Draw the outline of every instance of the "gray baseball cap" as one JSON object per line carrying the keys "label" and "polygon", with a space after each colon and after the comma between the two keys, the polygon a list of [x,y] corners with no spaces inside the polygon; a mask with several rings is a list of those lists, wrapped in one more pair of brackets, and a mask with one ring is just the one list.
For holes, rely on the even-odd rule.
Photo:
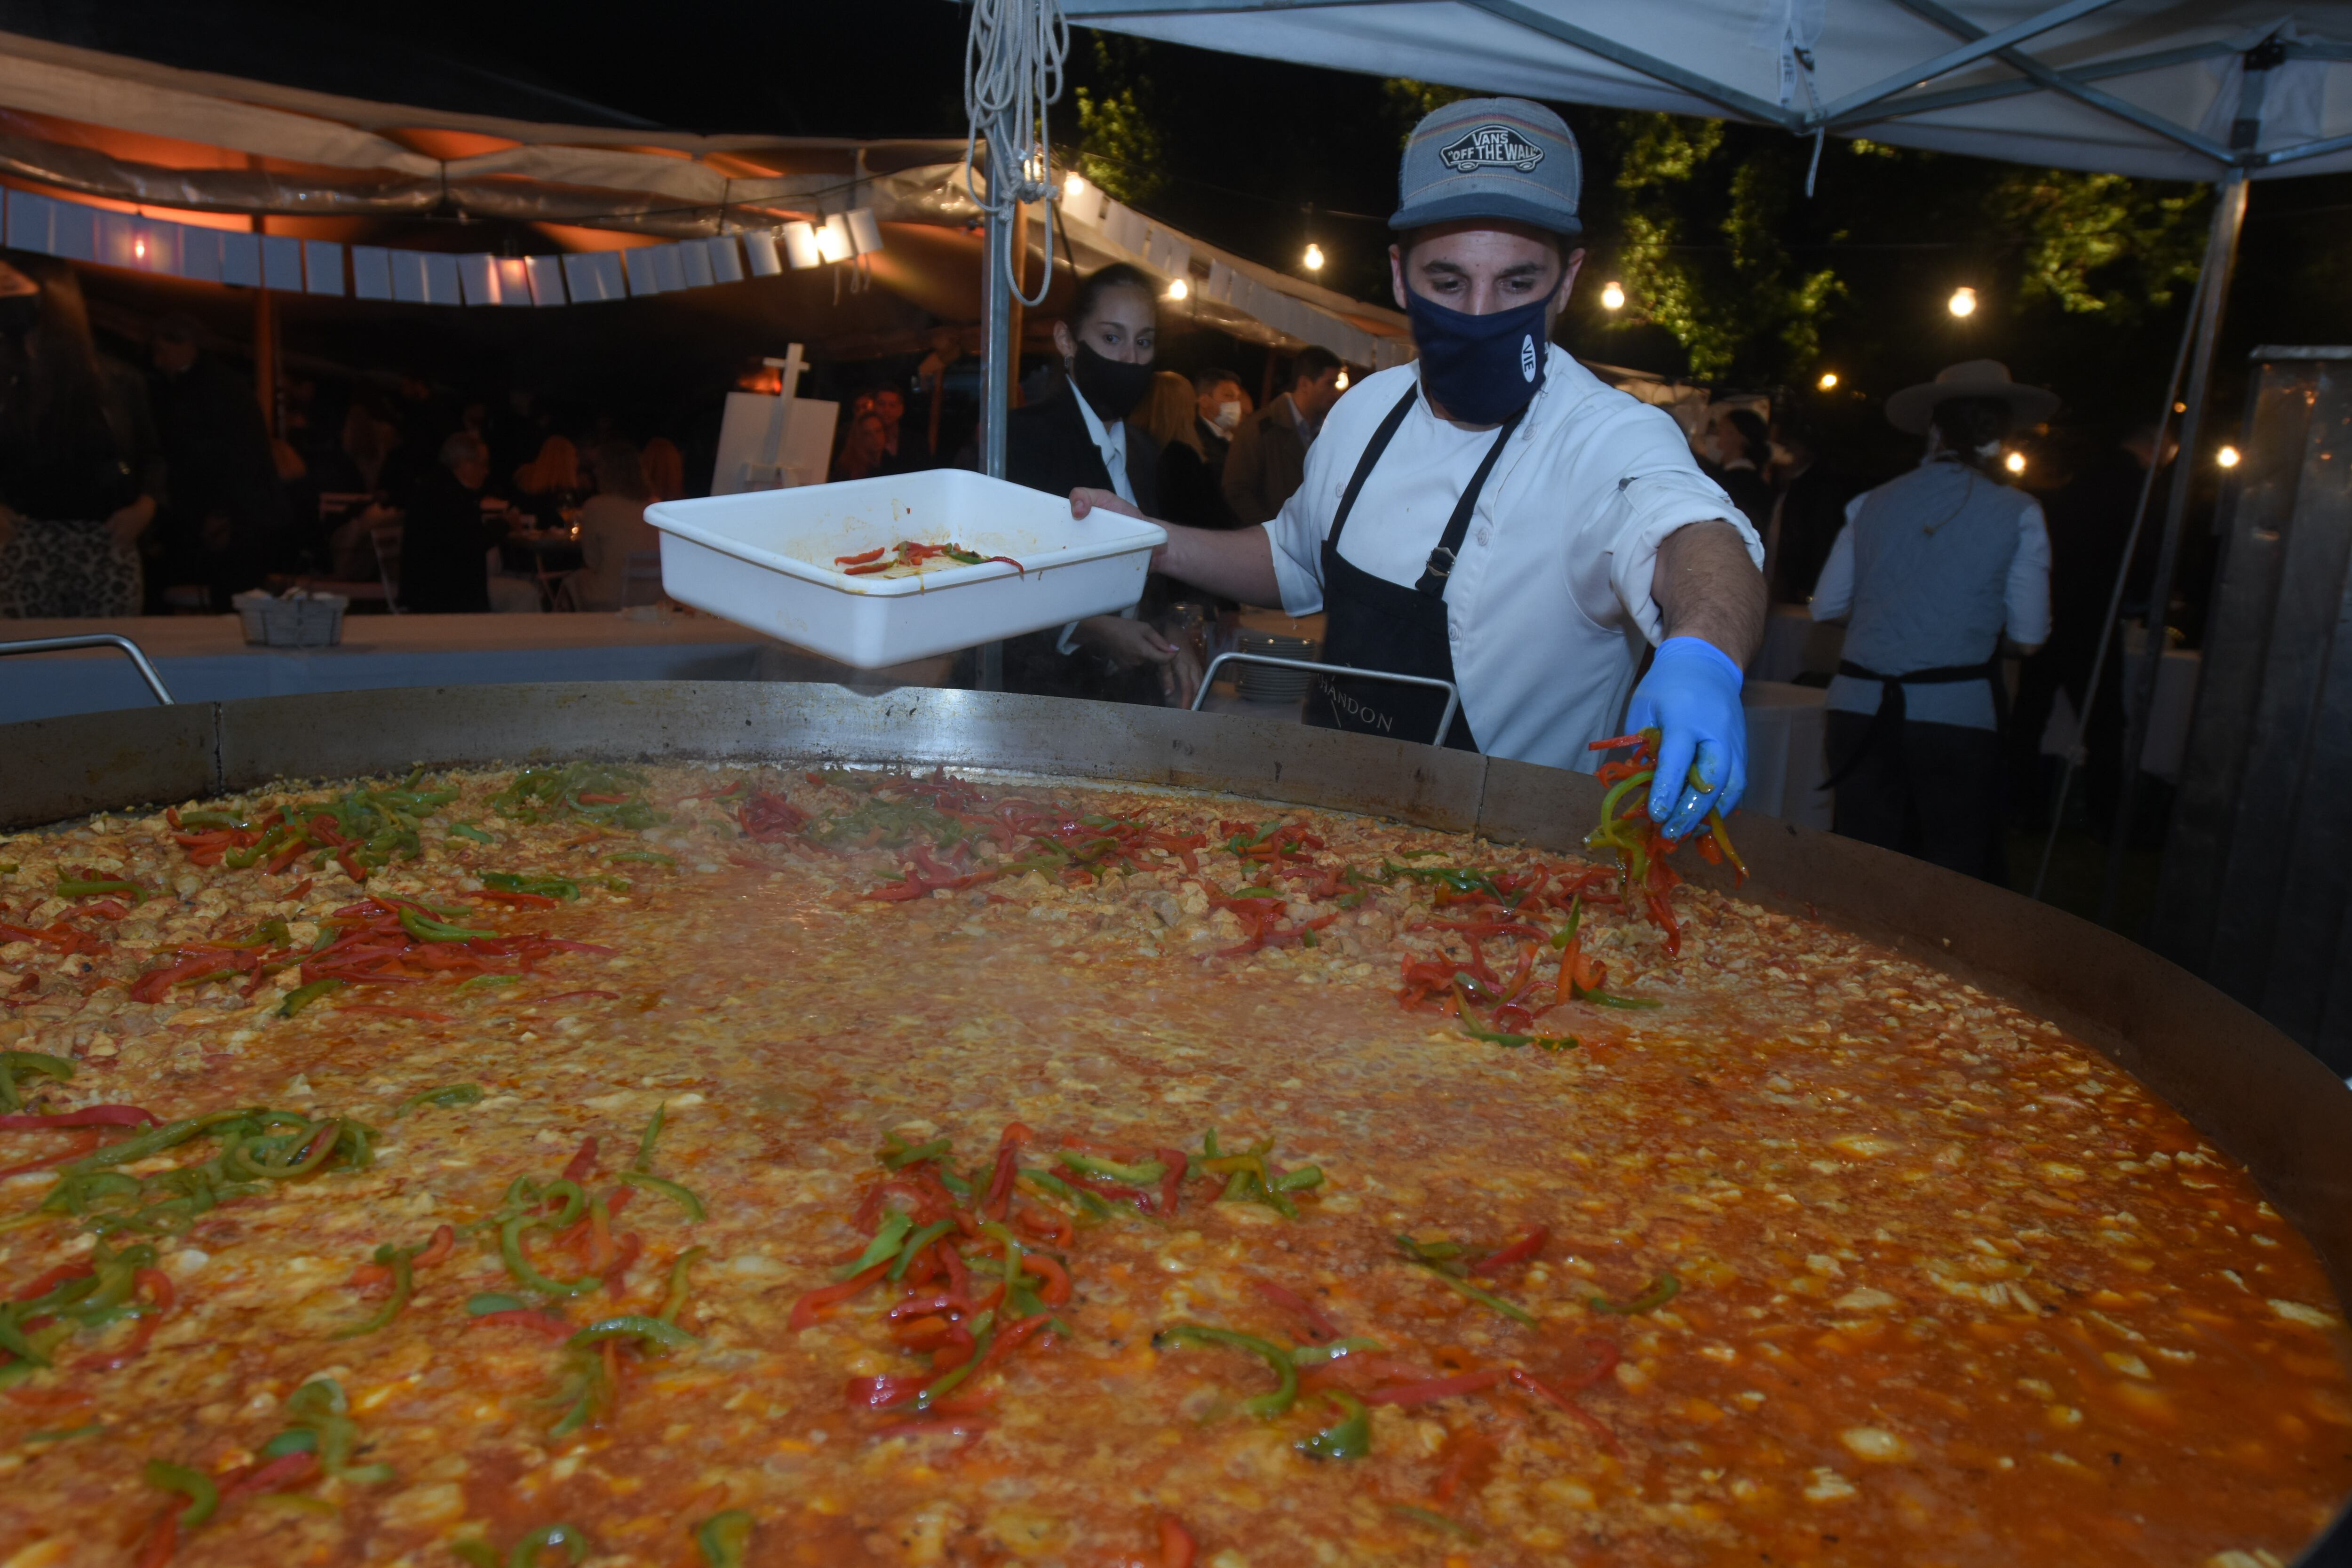
{"label": "gray baseball cap", "polygon": [[1578,210],[1581,181],[1580,152],[1572,133],[1559,115],[1537,103],[1509,97],[1464,100],[1432,111],[1416,125],[1406,144],[1400,173],[1400,207],[1388,223],[1399,232],[1461,219],[1496,218],[1524,223],[1566,237],[1582,233]]}

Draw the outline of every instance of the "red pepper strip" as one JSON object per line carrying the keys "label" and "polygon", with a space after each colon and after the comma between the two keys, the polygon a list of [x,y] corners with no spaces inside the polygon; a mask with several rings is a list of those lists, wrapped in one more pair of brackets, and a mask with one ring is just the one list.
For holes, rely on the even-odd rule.
{"label": "red pepper strip", "polygon": [[1433,1487],[1432,1497],[1440,1503],[1450,1503],[1467,1482],[1472,1492],[1479,1489],[1486,1471],[1499,1456],[1494,1442],[1474,1428],[1455,1433],[1451,1453]]}
{"label": "red pepper strip", "polygon": [[982,1215],[994,1219],[1003,1219],[1010,1210],[1012,1192],[1018,1170],[1019,1145],[1008,1141],[1001,1143],[994,1167],[979,1208]]}
{"label": "red pepper strip", "polygon": [[108,1104],[89,1107],[53,1114],[18,1114],[0,1115],[0,1131],[21,1131],[110,1126],[135,1126],[158,1123],[160,1120],[153,1113],[138,1107]]}
{"label": "red pepper strip", "polygon": [[895,1260],[885,1260],[840,1283],[819,1288],[805,1294],[795,1302],[788,1322],[789,1329],[796,1333],[820,1321],[824,1310],[858,1294],[881,1278]]}
{"label": "red pepper strip", "polygon": [[1558,1408],[1576,1421],[1613,1454],[1622,1457],[1622,1451],[1610,1428],[1580,1406],[1521,1369],[1514,1368],[1509,1373],[1510,1379],[1517,1385]]}
{"label": "red pepper strip", "polygon": [[0,921],[0,939],[26,941],[52,947],[66,954],[82,952],[97,954],[108,952],[108,946],[95,936],[76,930],[58,921],[39,931]]}
{"label": "red pepper strip", "polygon": [[627,1274],[643,1252],[643,1242],[638,1233],[632,1232],[624,1234],[618,1240],[616,1258],[604,1276],[604,1286],[608,1294],[617,1300],[625,1294]]}
{"label": "red pepper strip", "polygon": [[938,1294],[933,1296],[908,1299],[889,1309],[886,1315],[887,1321],[896,1321],[902,1318],[953,1311],[969,1314],[978,1310],[973,1304],[951,1294]]}
{"label": "red pepper strip", "polygon": [[1197,1542],[1190,1531],[1175,1516],[1162,1515],[1158,1522],[1159,1568],[1192,1568],[1197,1551]]}
{"label": "red pepper strip", "polygon": [[135,1568],[165,1568],[177,1552],[180,1508],[176,1505],[160,1515],[147,1535],[144,1547]]}
{"label": "red pepper strip", "polygon": [[580,998],[594,998],[614,1000],[620,999],[618,994],[599,990],[579,990],[535,999],[538,1003],[551,1003]]}
{"label": "red pepper strip", "polygon": [[316,1453],[306,1451],[285,1455],[256,1466],[233,1483],[220,1489],[219,1500],[222,1505],[243,1496],[289,1488],[306,1483],[317,1469],[320,1462]]}
{"label": "red pepper strip", "polygon": [[436,1229],[426,1248],[415,1256],[412,1262],[412,1268],[432,1267],[446,1259],[454,1249],[455,1231],[452,1226],[445,1224]]}
{"label": "red pepper strip", "polygon": [[357,1289],[368,1289],[389,1284],[394,1277],[393,1270],[388,1265],[368,1262],[356,1267],[347,1279],[347,1287]]}
{"label": "red pepper strip", "polygon": [[1482,1391],[1498,1384],[1506,1375],[1500,1369],[1487,1369],[1420,1383],[1379,1389],[1360,1396],[1367,1405],[1413,1405]]}
{"label": "red pepper strip", "polygon": [[485,889],[467,895],[477,900],[490,900],[527,908],[549,908],[557,906],[561,900],[551,897],[523,892],[511,892]]}
{"label": "red pepper strip", "polygon": [[306,878],[281,896],[287,900],[299,900],[307,895],[312,887],[314,879]]}
{"label": "red pepper strip", "polygon": [[472,1326],[506,1325],[526,1329],[555,1340],[568,1340],[575,1331],[577,1325],[542,1310],[529,1309],[520,1309],[487,1313],[470,1320]]}
{"label": "red pepper strip", "polygon": [[933,1314],[896,1325],[891,1331],[892,1337],[903,1347],[919,1352],[931,1350],[950,1337],[950,1331],[953,1325],[944,1317]]}
{"label": "red pepper strip", "polygon": [[1167,1167],[1161,1181],[1159,1197],[1159,1212],[1161,1218],[1171,1217],[1177,1213],[1188,1163],[1188,1156],[1181,1151],[1163,1147],[1152,1150],[1152,1156]]}
{"label": "red pepper strip", "polygon": [[1513,1264],[1525,1261],[1537,1256],[1549,1240],[1549,1227],[1539,1226],[1524,1237],[1469,1265],[1468,1271],[1475,1275],[1492,1274]]}
{"label": "red pepper strip", "polygon": [[1038,1211],[1024,1208],[1013,1216],[1013,1224],[1029,1234],[1056,1246],[1068,1246],[1075,1238],[1075,1226],[1067,1217],[1056,1210],[1045,1210],[1041,1216]]}
{"label": "red pepper strip", "polygon": [[866,552],[834,558],[836,565],[861,565],[878,561],[886,552],[887,547],[877,546]]}
{"label": "red pepper strip", "polygon": [[95,902],[78,906],[75,912],[97,918],[118,921],[125,918],[131,913],[130,910],[117,900],[107,899]]}
{"label": "red pepper strip", "polygon": [[1643,734],[1637,732],[1590,742],[1588,749],[1593,751],[1613,750],[1645,745],[1649,742]]}
{"label": "red pepper strip", "polygon": [[562,1178],[576,1183],[583,1182],[595,1170],[598,1152],[598,1139],[592,1134],[584,1140],[562,1171]]}
{"label": "red pepper strip", "polygon": [[1007,556],[986,556],[981,563],[1001,563],[1014,565],[1018,574],[1025,578],[1025,570],[1018,561]]}
{"label": "red pepper strip", "polygon": [[971,1361],[979,1349],[976,1339],[969,1329],[959,1323],[949,1325],[943,1338],[944,1342],[935,1351],[930,1366],[930,1376],[934,1379]]}
{"label": "red pepper strip", "polygon": [[[975,1373],[1004,1357],[1052,1321],[1051,1314],[1041,1313],[1031,1317],[1018,1320],[1000,1331],[982,1355],[974,1370]],[[1024,1259],[1024,1264],[1036,1261],[1033,1256]]]}
{"label": "red pepper strip", "polygon": [[92,1274],[95,1270],[92,1265],[85,1262],[60,1265],[47,1271],[16,1291],[11,1300],[17,1301],[32,1300],[47,1294],[63,1282]]}
{"label": "red pepper strip", "polygon": [[1595,1357],[1595,1365],[1563,1384],[1570,1391],[1580,1391],[1595,1385],[1612,1373],[1622,1359],[1622,1351],[1615,1342],[1593,1335],[1583,1342],[1584,1348]]}
{"label": "red pepper strip", "polygon": [[1048,1282],[1039,1293],[1039,1300],[1047,1306],[1057,1306],[1066,1303],[1071,1294],[1072,1283],[1066,1269],[1060,1262],[1046,1255],[1036,1253],[1024,1253],[1021,1260],[1024,1271],[1040,1275]]}
{"label": "red pepper strip", "polygon": [[1298,1317],[1307,1327],[1310,1343],[1326,1343],[1342,1337],[1341,1331],[1336,1323],[1307,1300],[1280,1285],[1260,1279],[1253,1279],[1253,1287],[1270,1301]]}
{"label": "red pepper strip", "polygon": [[845,574],[853,575],[875,574],[886,571],[898,563],[894,562],[877,562],[870,564],[852,566],[845,569]]}
{"label": "red pepper strip", "polygon": [[103,1135],[99,1129],[90,1129],[69,1147],[34,1160],[0,1169],[0,1178],[52,1168],[74,1161],[92,1152],[100,1147]]}

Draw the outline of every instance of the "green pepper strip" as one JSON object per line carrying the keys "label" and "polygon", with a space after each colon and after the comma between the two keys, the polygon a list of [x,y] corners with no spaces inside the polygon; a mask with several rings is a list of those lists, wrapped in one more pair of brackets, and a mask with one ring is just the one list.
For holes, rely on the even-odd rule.
{"label": "green pepper strip", "polygon": [[135,904],[143,902],[150,893],[136,882],[119,879],[92,880],[60,879],[55,889],[56,896],[66,898],[79,898],[118,893],[131,895]]}
{"label": "green pepper strip", "polygon": [[1057,1152],[1056,1157],[1066,1165],[1083,1173],[1098,1176],[1123,1185],[1144,1188],[1159,1182],[1167,1173],[1164,1163],[1152,1161],[1129,1165],[1066,1150]]}
{"label": "green pepper strip", "polygon": [[887,1169],[896,1171],[924,1161],[942,1158],[951,1152],[951,1140],[940,1138],[919,1145],[896,1147],[886,1151],[879,1158]]}
{"label": "green pepper strip", "polygon": [[1563,951],[1576,939],[1581,918],[1581,894],[1572,900],[1566,926],[1550,939],[1550,944],[1554,949]]}
{"label": "green pepper strip", "polygon": [[329,992],[340,992],[349,980],[310,980],[310,985],[299,985],[287,993],[287,999],[278,1005],[278,1016],[287,1019],[309,1006]]}
{"label": "green pepper strip", "polygon": [[1391,1506],[1390,1511],[1396,1515],[1474,1542],[1483,1540],[1476,1531],[1433,1510],[1415,1506],[1400,1504]]}
{"label": "green pepper strip", "polygon": [[657,1315],[662,1321],[674,1324],[687,1301],[690,1287],[689,1272],[693,1265],[707,1255],[708,1249],[698,1246],[688,1248],[678,1257],[672,1267],[664,1300]]}
{"label": "green pepper strip", "polygon": [[1361,1458],[1370,1454],[1371,1439],[1369,1413],[1362,1402],[1342,1390],[1325,1390],[1325,1396],[1341,1412],[1342,1419],[1295,1446],[1300,1452],[1316,1458],[1349,1460]]}
{"label": "green pepper strip", "polygon": [[909,1236],[886,1278],[894,1282],[902,1277],[921,1252],[942,1237],[953,1233],[958,1227],[953,1220],[942,1220],[926,1226]]}
{"label": "green pepper strip", "polygon": [[168,1491],[184,1494],[191,1500],[180,1514],[179,1522],[183,1528],[193,1529],[207,1522],[217,1510],[220,1495],[211,1479],[194,1468],[161,1460],[148,1460],[142,1472],[148,1483]]}
{"label": "green pepper strip", "polygon": [[484,1097],[484,1091],[478,1083],[467,1081],[441,1086],[423,1091],[402,1102],[393,1113],[393,1119],[396,1120],[413,1110],[427,1106],[444,1109],[450,1109],[478,1103]]}
{"label": "green pepper strip", "polygon": [[551,1226],[560,1230],[576,1221],[587,1208],[588,1201],[584,1192],[578,1183],[565,1178],[559,1178],[537,1189],[537,1197],[541,1200],[559,1200],[562,1205],[556,1214],[545,1220]]}
{"label": "green pepper strip", "polygon": [[642,1173],[649,1171],[656,1145],[666,1123],[666,1101],[658,1104],[641,1138],[639,1148],[631,1166],[632,1171]]}
{"label": "green pepper strip", "polygon": [[464,1309],[469,1316],[479,1317],[499,1312],[528,1310],[528,1304],[520,1298],[502,1293],[482,1292],[470,1295]]}
{"label": "green pepper strip", "polygon": [[1672,1272],[1662,1270],[1641,1295],[1624,1303],[1612,1303],[1599,1296],[1590,1297],[1588,1304],[1593,1310],[1618,1315],[1645,1314],[1658,1310],[1677,1296],[1682,1289],[1680,1279]]}
{"label": "green pepper strip", "polygon": [[414,910],[403,908],[400,912],[400,923],[408,933],[421,942],[455,942],[496,937],[499,933],[488,930],[458,926],[420,916]]}
{"label": "green pepper strip", "polygon": [[619,1173],[616,1179],[626,1184],[656,1193],[676,1202],[687,1214],[689,1221],[699,1222],[707,1217],[705,1206],[697,1194],[680,1184],[635,1169]]}
{"label": "green pepper strip", "polygon": [[586,1557],[588,1547],[583,1532],[575,1525],[558,1524],[541,1528],[518,1542],[508,1560],[508,1568],[538,1568],[541,1554],[549,1547],[562,1547],[567,1552],[569,1563],[577,1565]]}
{"label": "green pepper strip", "polygon": [[233,1144],[226,1152],[222,1164],[233,1175],[244,1175],[271,1180],[289,1180],[316,1172],[334,1154],[341,1142],[341,1122],[331,1120],[301,1129],[292,1135],[291,1150],[299,1152],[307,1147],[309,1152],[289,1163],[277,1164],[257,1157],[257,1150],[264,1150],[264,1144],[277,1145],[279,1139],[258,1140]]}
{"label": "green pepper strip", "polygon": [[1107,1202],[1092,1191],[1073,1186],[1053,1173],[1031,1168],[1021,1168],[1017,1175],[1050,1194],[1075,1204],[1089,1217],[1102,1219],[1111,1218],[1114,1212]]}
{"label": "green pepper strip", "polygon": [[1178,1323],[1154,1335],[1154,1346],[1164,1349],[1168,1343],[1223,1346],[1243,1350],[1263,1358],[1276,1373],[1278,1383],[1276,1389],[1244,1401],[1244,1409],[1264,1419],[1280,1415],[1292,1406],[1297,1394],[1297,1373],[1290,1354],[1265,1339],[1228,1330],[1191,1323]]}
{"label": "green pepper strip", "polygon": [[1578,988],[1579,999],[1604,1006],[1622,1009],[1655,1009],[1663,1006],[1662,1000],[1624,996],[1596,990]]}
{"label": "green pepper strip", "polygon": [[911,1217],[904,1211],[894,1208],[887,1210],[878,1230],[858,1259],[834,1271],[835,1281],[845,1280],[896,1256],[912,1226]]}
{"label": "green pepper strip", "polygon": [[380,1331],[396,1320],[411,1300],[414,1288],[413,1259],[422,1248],[397,1248],[385,1245],[376,1247],[373,1259],[377,1264],[389,1266],[393,1271],[393,1294],[384,1305],[362,1322],[338,1331],[331,1337],[338,1341],[359,1337]]}
{"label": "green pepper strip", "polygon": [[37,1073],[60,1082],[70,1081],[75,1070],[72,1062],[57,1057],[39,1053],[8,1050],[0,1052],[0,1103],[9,1114],[19,1111],[22,1107],[21,1092],[16,1080],[19,1072]]}
{"label": "green pepper strip", "polygon": [[1323,1345],[1301,1347],[1289,1352],[1294,1364],[1301,1370],[1322,1366],[1350,1354],[1381,1352],[1384,1348],[1380,1342],[1367,1338],[1351,1337],[1338,1340]]}
{"label": "green pepper strip", "polygon": [[551,1226],[551,1222],[518,1215],[500,1225],[499,1238],[501,1257],[511,1276],[522,1286],[538,1293],[559,1297],[580,1295],[597,1287],[602,1279],[592,1276],[574,1280],[559,1280],[541,1274],[531,1263],[523,1250],[521,1237],[526,1230],[540,1226]]}
{"label": "green pepper strip", "polygon": [[1268,1184],[1269,1192],[1288,1193],[1319,1187],[1325,1180],[1324,1174],[1318,1166],[1303,1165],[1283,1174]]}
{"label": "green pepper strip", "polygon": [[741,1510],[729,1510],[706,1520],[696,1529],[695,1539],[708,1568],[744,1568],[754,1527],[753,1516]]}
{"label": "green pepper strip", "polygon": [[607,863],[625,861],[658,863],[675,870],[677,864],[675,858],[662,853],[640,850],[626,850],[609,854],[604,858]]}
{"label": "green pepper strip", "polygon": [[22,1440],[26,1445],[39,1444],[56,1445],[84,1436],[92,1436],[104,1432],[107,1428],[103,1423],[93,1423],[77,1428],[37,1432],[29,1435]]}
{"label": "green pepper strip", "polygon": [[1454,1243],[1423,1243],[1402,1234],[1394,1238],[1405,1261],[1424,1269],[1444,1285],[1527,1326],[1538,1327],[1538,1320],[1523,1308],[1474,1286],[1446,1271],[1445,1265],[1460,1256],[1465,1248]]}
{"label": "green pepper strip", "polygon": [[522,973],[492,973],[474,976],[460,982],[457,988],[461,990],[482,986],[502,986],[520,983],[526,978]]}
{"label": "green pepper strip", "polygon": [[496,839],[471,824],[460,822],[450,825],[447,829],[448,834],[486,845],[496,844]]}
{"label": "green pepper strip", "polygon": [[604,1319],[578,1331],[566,1342],[567,1349],[584,1349],[604,1341],[621,1338],[633,1338],[673,1349],[701,1343],[698,1337],[660,1319],[631,1314]]}

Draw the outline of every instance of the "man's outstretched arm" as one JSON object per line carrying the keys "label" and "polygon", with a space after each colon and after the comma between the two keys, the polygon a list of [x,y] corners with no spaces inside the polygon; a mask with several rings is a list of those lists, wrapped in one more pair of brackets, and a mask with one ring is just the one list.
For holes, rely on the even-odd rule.
{"label": "man's outstretched arm", "polygon": [[1145,518],[1142,512],[1107,489],[1079,489],[1071,497],[1073,517],[1083,520],[1095,508],[1158,523],[1168,531],[1168,543],[1154,553],[1153,569],[1220,596],[1259,606],[1280,606],[1282,595],[1274,567],[1271,543],[1264,528],[1253,527],[1227,531],[1197,529]]}

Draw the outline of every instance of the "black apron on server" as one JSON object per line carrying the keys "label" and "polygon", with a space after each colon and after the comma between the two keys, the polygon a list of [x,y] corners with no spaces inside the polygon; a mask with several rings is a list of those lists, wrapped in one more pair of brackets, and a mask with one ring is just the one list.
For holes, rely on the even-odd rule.
{"label": "black apron on server", "polygon": [[[1444,592],[1485,484],[1525,410],[1505,424],[1457,502],[1417,584],[1409,588],[1380,578],[1348,563],[1339,552],[1340,538],[1366,481],[1407,416],[1419,392],[1410,388],[1380,426],[1348,484],[1321,551],[1324,605],[1328,619],[1323,661],[1364,669],[1455,680]],[[1424,742],[1433,742],[1446,698],[1437,689],[1376,679],[1320,676],[1307,713],[1307,722],[1321,727]],[[1464,708],[1458,707],[1443,743],[1453,749],[1477,751]]]}

